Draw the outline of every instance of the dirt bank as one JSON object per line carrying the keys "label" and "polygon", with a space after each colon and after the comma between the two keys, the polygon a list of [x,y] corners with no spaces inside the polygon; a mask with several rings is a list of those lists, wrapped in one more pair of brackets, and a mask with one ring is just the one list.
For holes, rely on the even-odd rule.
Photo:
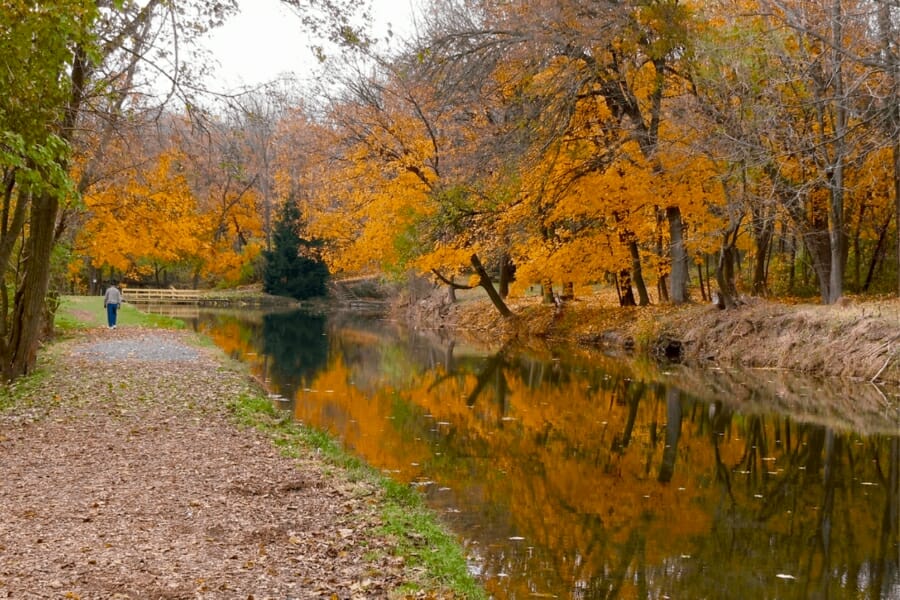
{"label": "dirt bank", "polygon": [[441,323],[483,343],[499,345],[513,339],[526,344],[577,345],[610,351],[647,352],[663,358],[667,355],[689,365],[740,365],[750,367],[790,369],[812,374],[900,383],[900,300],[896,299],[829,306],[781,303],[751,299],[739,309],[724,311],[709,305],[694,304],[678,307],[665,305],[639,308],[621,308],[599,298],[585,298],[565,303],[560,307],[542,305],[537,297],[511,300],[510,304],[516,316],[503,320],[487,300],[476,299],[454,304]]}

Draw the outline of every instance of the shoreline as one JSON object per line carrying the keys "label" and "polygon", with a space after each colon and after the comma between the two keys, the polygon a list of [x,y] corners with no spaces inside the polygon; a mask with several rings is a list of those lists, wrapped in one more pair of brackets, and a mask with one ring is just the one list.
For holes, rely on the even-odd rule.
{"label": "shoreline", "polygon": [[647,355],[661,362],[674,362],[694,367],[731,366],[766,369],[783,369],[808,374],[900,385],[900,298],[856,301],[847,300],[835,305],[778,302],[746,297],[740,307],[723,311],[710,304],[656,305],[645,307],[620,307],[600,296],[586,296],[554,306],[543,305],[537,297],[507,299],[514,316],[504,320],[486,297],[475,297],[448,303],[445,290],[431,289],[411,299],[404,295],[391,299],[381,290],[369,300],[364,293],[351,302],[341,297],[303,302],[251,292],[233,294],[205,307],[278,307],[326,312],[333,310],[388,315],[418,329],[450,332],[492,349],[514,341],[525,345],[568,346],[632,355]]}
{"label": "shoreline", "polygon": [[634,356],[646,355],[664,363],[672,362],[694,367],[744,367],[756,369],[781,369],[812,375],[856,380],[891,385],[900,385],[900,299],[832,305],[788,304],[751,298],[737,309],[720,310],[711,305],[691,304],[676,307],[669,305],[622,309],[592,297],[564,303],[561,307],[543,305],[537,297],[509,301],[515,316],[504,320],[487,300],[475,299],[446,306],[440,319],[432,319],[429,325],[455,332],[476,342],[495,347],[508,343],[537,344],[547,347],[575,347]]}

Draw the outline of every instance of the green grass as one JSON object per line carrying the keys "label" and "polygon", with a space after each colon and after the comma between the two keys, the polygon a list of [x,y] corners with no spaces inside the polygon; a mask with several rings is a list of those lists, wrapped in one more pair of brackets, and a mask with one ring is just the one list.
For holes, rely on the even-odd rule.
{"label": "green grass", "polygon": [[[337,442],[325,433],[299,424],[283,414],[266,398],[244,396],[231,403],[229,407],[239,424],[264,431],[285,454],[292,456],[306,454],[312,449],[321,455],[327,463],[347,473],[351,481],[369,481],[379,486],[385,491],[381,502],[382,532],[395,541],[393,551],[404,558],[406,565],[424,568],[428,582],[434,589],[424,591],[449,590],[458,598],[481,600],[488,596],[469,573],[463,552],[456,539],[443,526],[416,491],[383,475],[343,450]],[[409,591],[418,591],[413,586]]]}
{"label": "green grass", "polygon": [[[0,413],[7,411],[13,408],[21,409],[29,406],[35,403],[33,392],[47,377],[49,373],[44,366],[41,365],[36,369],[27,375],[29,376],[19,378],[11,382],[0,385]],[[43,399],[42,403],[45,407],[50,404],[56,402],[57,398],[50,398],[48,399]],[[23,400],[30,397],[30,400]]]}
{"label": "green grass", "polygon": [[13,409],[20,410],[39,409],[31,416],[37,419],[38,411],[42,414],[61,403],[58,395],[38,392],[51,373],[52,364],[59,352],[59,347],[53,344],[49,344],[42,347],[35,368],[26,375],[9,382],[0,382],[0,413]]}
{"label": "green grass", "polygon": [[[56,329],[62,332],[69,332],[81,329],[107,326],[106,310],[103,305],[103,298],[99,296],[62,296],[57,310],[54,323]],[[169,317],[142,312],[130,304],[126,303],[120,307],[117,319],[117,327],[138,327],[180,329],[185,327],[183,321]]]}

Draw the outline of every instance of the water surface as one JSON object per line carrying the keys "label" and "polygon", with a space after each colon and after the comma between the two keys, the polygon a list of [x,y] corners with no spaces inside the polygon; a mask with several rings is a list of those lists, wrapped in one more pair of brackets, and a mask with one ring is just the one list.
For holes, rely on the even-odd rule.
{"label": "water surface", "polygon": [[439,338],[416,335],[386,321],[295,312],[274,314],[202,312],[194,323],[234,357],[243,361],[279,395],[277,402],[300,421],[330,431],[350,450],[397,479],[417,487],[464,543],[471,568],[494,598],[900,598],[900,420],[897,392],[861,383],[802,379],[773,371],[660,369],[650,364],[573,351],[558,355],[508,350],[495,355]]}

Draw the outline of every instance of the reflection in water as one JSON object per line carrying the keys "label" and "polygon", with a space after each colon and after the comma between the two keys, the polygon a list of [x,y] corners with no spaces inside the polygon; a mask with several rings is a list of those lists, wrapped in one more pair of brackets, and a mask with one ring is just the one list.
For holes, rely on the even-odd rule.
{"label": "reflection in water", "polygon": [[299,383],[312,381],[315,375],[327,366],[328,348],[325,336],[325,316],[292,312],[265,314],[262,318],[262,329],[261,352],[268,362],[268,377],[277,388],[281,395],[289,399],[295,397]]}
{"label": "reflection in water", "polygon": [[599,358],[540,359],[510,350],[491,356],[395,331],[387,323],[345,321],[292,313],[262,316],[202,317],[197,325],[291,401],[296,419],[330,431],[369,463],[420,489],[466,544],[471,566],[495,598],[900,598],[900,516],[900,436],[896,403],[880,392],[872,403],[863,387],[837,390],[854,402],[845,416],[820,411],[829,392],[822,382],[806,383],[769,374],[754,388],[737,373],[658,372],[651,366]]}

